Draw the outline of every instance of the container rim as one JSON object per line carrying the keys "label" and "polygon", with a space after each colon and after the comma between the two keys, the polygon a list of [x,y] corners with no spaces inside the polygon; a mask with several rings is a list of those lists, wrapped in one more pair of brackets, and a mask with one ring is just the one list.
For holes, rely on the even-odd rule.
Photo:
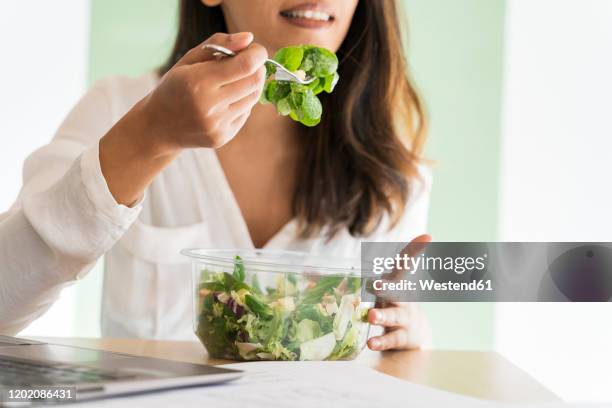
{"label": "container rim", "polygon": [[285,250],[244,248],[240,249],[186,248],[179,252],[188,258],[206,261],[218,265],[229,266],[234,264],[236,256],[240,256],[246,267],[269,270],[271,273],[279,271],[327,275],[332,274],[352,275],[361,276],[361,262],[359,258],[330,257],[319,255],[315,255],[305,252]]}

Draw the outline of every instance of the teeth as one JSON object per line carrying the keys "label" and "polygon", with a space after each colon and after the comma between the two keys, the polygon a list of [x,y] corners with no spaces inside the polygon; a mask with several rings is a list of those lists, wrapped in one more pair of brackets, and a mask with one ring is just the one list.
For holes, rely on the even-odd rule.
{"label": "teeth", "polygon": [[293,18],[299,18],[315,20],[320,21],[329,21],[331,18],[331,16],[325,12],[313,10],[296,10],[294,11],[290,11],[283,13],[287,16]]}

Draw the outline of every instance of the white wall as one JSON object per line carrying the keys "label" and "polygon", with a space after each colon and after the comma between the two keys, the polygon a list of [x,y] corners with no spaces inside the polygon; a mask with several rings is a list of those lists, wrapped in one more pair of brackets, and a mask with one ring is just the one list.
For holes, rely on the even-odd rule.
{"label": "white wall", "polygon": [[[507,0],[508,8],[506,45],[504,127],[502,158],[500,225],[500,241],[612,241],[612,159],[612,0]],[[500,304],[498,308],[497,348],[561,396],[569,400],[612,401],[612,368],[612,304]]]}
{"label": "white wall", "polygon": [[[87,74],[89,31],[89,1],[81,0],[28,1],[18,0],[1,0],[0,5],[0,160],[0,212],[7,210],[16,197],[21,185],[21,169],[23,161],[33,150],[49,141],[63,118],[85,90]],[[24,334],[38,334],[71,335],[74,329],[73,315],[74,289],[70,288],[63,293],[59,302],[45,315],[26,330]]]}

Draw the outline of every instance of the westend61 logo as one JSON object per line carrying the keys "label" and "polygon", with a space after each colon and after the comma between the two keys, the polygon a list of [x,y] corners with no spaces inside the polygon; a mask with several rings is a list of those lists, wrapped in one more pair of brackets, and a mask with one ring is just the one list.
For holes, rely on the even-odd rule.
{"label": "westend61 logo", "polygon": [[404,242],[364,242],[361,248],[362,297],[365,301],[385,300],[400,301],[472,302],[476,301],[531,302],[535,301],[556,302],[612,302],[612,243],[608,243],[484,242],[432,242],[415,247]]}

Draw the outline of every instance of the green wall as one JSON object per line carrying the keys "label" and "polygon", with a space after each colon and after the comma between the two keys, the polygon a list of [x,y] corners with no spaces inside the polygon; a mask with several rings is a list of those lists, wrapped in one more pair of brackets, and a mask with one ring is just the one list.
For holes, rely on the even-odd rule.
{"label": "green wall", "polygon": [[[430,215],[430,231],[436,241],[496,241],[497,192],[501,130],[501,116],[505,0],[403,0],[409,26],[408,56],[416,82],[424,98],[430,120],[430,128],[427,157],[434,161],[434,177]],[[449,304],[424,304],[434,328],[434,345],[439,348],[488,349],[493,348],[494,318],[494,304]]]}
{"label": "green wall", "polygon": [[89,69],[89,83],[109,75],[137,75],[154,69],[166,59],[172,47],[176,29],[177,11],[177,0],[91,0],[91,19]]}
{"label": "green wall", "polygon": [[[504,0],[403,0],[408,15],[409,29],[409,58],[417,84],[424,97],[430,120],[430,137],[427,156],[435,161],[430,224],[430,230],[436,240],[496,240],[497,182],[498,176],[503,49]],[[91,0],[91,19],[90,82],[108,75],[120,74],[135,75],[154,68],[165,58],[170,49],[176,25],[176,0]],[[487,349],[493,346],[494,306],[487,304],[424,304],[432,322],[436,348]],[[79,310],[77,326],[83,335],[98,335],[98,325],[101,277],[101,265],[79,285]]]}
{"label": "green wall", "polygon": [[409,57],[417,83],[425,99],[431,122],[428,156],[436,162],[430,222],[432,232],[436,240],[461,241],[496,240],[497,191],[500,133],[505,1],[501,0],[404,0],[409,24]]}

